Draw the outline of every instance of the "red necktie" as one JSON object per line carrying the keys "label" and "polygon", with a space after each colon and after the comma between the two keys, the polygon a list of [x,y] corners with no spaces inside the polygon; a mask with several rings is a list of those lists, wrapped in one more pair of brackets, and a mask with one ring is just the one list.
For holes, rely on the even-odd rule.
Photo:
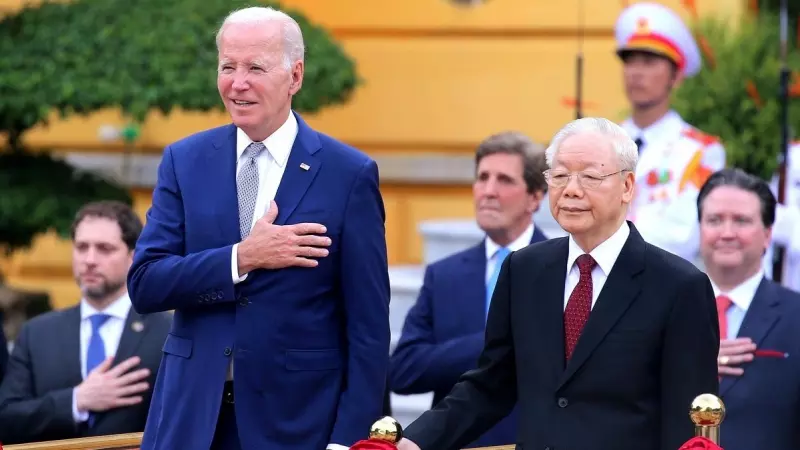
{"label": "red necktie", "polygon": [[570,359],[591,311],[593,283],[591,273],[597,262],[588,254],[583,254],[577,258],[576,262],[578,266],[580,274],[579,282],[574,289],[571,294],[564,312],[565,352],[566,362]]}
{"label": "red necktie", "polygon": [[733,305],[732,300],[728,297],[724,295],[719,295],[716,299],[716,303],[718,315],[718,319],[720,330],[720,339],[724,340],[728,339],[727,332],[727,310]]}

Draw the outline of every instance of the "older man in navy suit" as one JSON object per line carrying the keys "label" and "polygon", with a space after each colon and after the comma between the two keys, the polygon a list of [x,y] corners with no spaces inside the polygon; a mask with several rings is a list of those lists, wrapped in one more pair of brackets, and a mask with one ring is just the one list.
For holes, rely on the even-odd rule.
{"label": "older man in navy suit", "polygon": [[[476,153],[476,179],[473,187],[477,222],[487,238],[475,246],[432,264],[427,268],[422,289],[417,302],[407,316],[399,343],[391,359],[390,379],[392,389],[399,394],[413,394],[434,391],[434,405],[449,392],[463,373],[475,367],[484,344],[486,317],[492,293],[502,262],[507,255],[532,243],[545,240],[545,236],[532,222],[532,214],[538,210],[547,188],[543,173],[546,169],[544,149],[518,132],[504,132],[490,137],[480,144]],[[512,414],[472,444],[477,447],[510,444],[516,440],[516,413]]]}
{"label": "older man in navy suit", "polygon": [[720,394],[728,410],[722,426],[722,447],[727,450],[776,449],[800,449],[800,294],[783,287],[765,277],[762,267],[762,256],[770,244],[776,215],[776,200],[766,182],[737,169],[726,169],[712,175],[700,191],[697,204],[700,221],[700,247],[702,256],[716,296],[721,339],[719,356]]}
{"label": "older man in navy suit", "polygon": [[152,203],[128,279],[133,306],[140,312],[175,310],[174,325],[163,346],[164,354],[143,439],[142,450],[198,449],[344,450],[362,438],[381,415],[388,365],[389,343],[389,288],[383,205],[376,162],[359,151],[313,129],[291,110],[291,100],[301,87],[304,73],[304,45],[300,27],[290,16],[271,8],[255,7],[234,12],[226,18],[218,34],[218,90],[234,124],[199,132],[165,148]]}

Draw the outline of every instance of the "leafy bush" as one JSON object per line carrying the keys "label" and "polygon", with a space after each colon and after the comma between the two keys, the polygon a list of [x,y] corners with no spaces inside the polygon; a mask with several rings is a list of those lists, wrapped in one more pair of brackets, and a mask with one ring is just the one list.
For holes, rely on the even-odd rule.
{"label": "leafy bush", "polygon": [[[686,121],[706,132],[720,137],[727,151],[728,165],[742,169],[769,180],[777,169],[777,156],[780,149],[781,129],[779,92],[780,72],[781,66],[777,16],[763,13],[758,19],[745,19],[735,30],[725,18],[710,18],[700,21],[697,30],[701,38],[701,46],[711,51],[704,51],[704,68],[697,76],[687,80],[677,89],[673,105]],[[792,98],[790,102],[790,121],[794,130],[800,129],[800,99]],[[794,46],[789,58],[792,71],[800,71],[800,54]]]}
{"label": "leafy bush", "polygon": [[[98,198],[131,199],[124,189],[95,176],[77,175],[63,163],[45,153],[34,155],[24,149],[21,139],[25,131],[46,121],[52,111],[59,111],[64,116],[90,113],[104,108],[117,107],[134,122],[142,121],[150,111],[157,110],[167,114],[175,108],[191,111],[224,110],[216,88],[217,56],[215,34],[225,15],[234,9],[254,5],[250,0],[74,0],[27,7],[0,19],[0,127],[0,132],[8,136],[8,148],[0,156],[0,244],[10,250],[28,246],[37,234],[53,229],[65,233],[76,209],[87,201]],[[307,60],[303,88],[294,99],[294,108],[301,112],[313,113],[328,105],[345,103],[359,82],[354,63],[326,31],[295,11],[286,11],[297,20],[303,32],[307,49]],[[279,8],[274,2],[262,2]]]}

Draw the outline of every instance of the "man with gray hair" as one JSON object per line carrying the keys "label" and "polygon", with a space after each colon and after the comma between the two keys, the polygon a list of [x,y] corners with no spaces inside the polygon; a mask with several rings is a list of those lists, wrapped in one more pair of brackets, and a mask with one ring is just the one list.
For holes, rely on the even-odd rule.
{"label": "man with gray hair", "polygon": [[[543,174],[546,168],[544,148],[522,133],[510,131],[491,135],[479,145],[475,155],[476,168],[473,189],[477,225],[487,234],[485,238],[472,247],[447,257],[428,266],[418,300],[406,317],[401,338],[391,358],[390,373],[391,389],[400,394],[414,394],[434,392],[433,405],[446,396],[463,373],[474,368],[484,344],[486,318],[492,294],[502,262],[509,253],[547,238],[532,222],[532,216],[539,208],[548,187]],[[517,432],[516,414],[512,413],[469,446],[476,447],[500,445],[512,442]]]}
{"label": "man with gray hair", "polygon": [[167,147],[160,165],[153,200],[128,279],[133,306],[140,312],[175,310],[174,325],[167,339],[141,448],[145,450],[202,449],[236,450],[241,449],[277,450],[344,449],[361,439],[381,413],[387,374],[390,335],[388,314],[389,290],[383,203],[378,187],[377,163],[359,151],[310,128],[291,108],[292,98],[302,86],[304,71],[304,45],[300,27],[289,15],[271,8],[256,7],[235,11],[226,18],[217,36],[219,58],[218,91],[234,123],[192,135]]}
{"label": "man with gray hair", "polygon": [[570,123],[555,135],[547,152],[550,207],[554,218],[570,236],[543,241],[510,254],[503,263],[491,302],[484,346],[477,369],[464,374],[447,397],[409,426],[398,449],[449,450],[459,449],[495,424],[517,404],[521,415],[517,444],[527,449],[591,450],[675,450],[693,437],[693,428],[685,413],[696,395],[718,392],[716,359],[719,346],[719,333],[714,296],[708,277],[686,260],[646,243],[626,216],[634,192],[637,146],[620,127],[605,119],[585,118]]}

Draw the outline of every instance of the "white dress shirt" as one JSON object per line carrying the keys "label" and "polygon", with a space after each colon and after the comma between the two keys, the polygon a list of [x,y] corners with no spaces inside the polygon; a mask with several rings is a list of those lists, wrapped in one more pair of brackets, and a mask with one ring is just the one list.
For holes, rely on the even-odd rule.
{"label": "white dress shirt", "polygon": [[[262,142],[266,148],[256,159],[259,176],[259,188],[256,199],[251,227],[267,212],[270,202],[274,199],[283,176],[288,159],[298,133],[298,124],[294,114],[290,113],[284,124]],[[242,129],[237,129],[236,149],[237,153],[237,176],[245,161],[243,157],[244,151],[253,142]],[[237,252],[239,244],[235,244],[232,249],[231,268],[231,273],[234,284],[238,284],[247,278],[247,274],[239,274]],[[326,450],[348,450],[345,446],[330,443]],[[229,378],[233,379],[233,359],[231,359]],[[282,205],[278,205],[279,210]]]}
{"label": "white dress shirt", "polygon": [[[622,226],[610,237],[589,253],[597,263],[592,272],[592,308],[593,308],[606,281],[630,233],[628,222],[623,222]],[[566,308],[570,295],[579,282],[580,274],[576,261],[578,257],[585,253],[570,235],[569,240],[569,250],[566,270],[567,274],[564,293],[564,310]]]}
{"label": "white dress shirt", "polygon": [[[81,374],[83,379],[87,377],[86,363],[89,341],[92,334],[91,316],[98,313],[108,314],[109,318],[99,329],[99,333],[103,340],[106,357],[110,357],[116,354],[131,306],[131,301],[127,292],[100,312],[92,306],[83,298],[80,303],[81,322],[80,327],[80,358]],[[77,422],[84,422],[88,420],[89,411],[78,411],[75,390],[73,388],[72,403],[73,418]]]}
{"label": "white dress shirt", "polygon": [[720,336],[723,340],[736,338],[745,316],[760,284],[765,275],[762,269],[755,274],[728,292],[722,292],[712,279],[711,282],[715,297],[722,295],[727,296],[732,302],[732,306],[726,311],[727,327],[727,336]]}
{"label": "white dress shirt", "polygon": [[[270,201],[274,199],[283,176],[288,159],[298,132],[298,125],[295,116],[290,112],[288,117],[284,124],[262,142],[266,148],[256,159],[259,176],[259,186],[251,224],[251,228],[266,212],[270,204]],[[245,161],[243,155],[248,146],[253,142],[242,129],[237,129],[236,151],[237,155],[237,176]],[[246,279],[247,274],[240,275],[238,271],[238,260],[237,256],[238,244],[234,244],[232,252],[231,267],[233,282],[237,284]],[[278,205],[279,210],[282,205]]]}
{"label": "white dress shirt", "polygon": [[[498,258],[497,251],[502,247],[487,236],[485,241],[486,259],[487,260],[485,279],[488,284],[489,279],[493,273]],[[534,225],[531,223],[520,236],[509,244],[506,248],[513,252],[520,250],[530,244],[534,231]]]}

